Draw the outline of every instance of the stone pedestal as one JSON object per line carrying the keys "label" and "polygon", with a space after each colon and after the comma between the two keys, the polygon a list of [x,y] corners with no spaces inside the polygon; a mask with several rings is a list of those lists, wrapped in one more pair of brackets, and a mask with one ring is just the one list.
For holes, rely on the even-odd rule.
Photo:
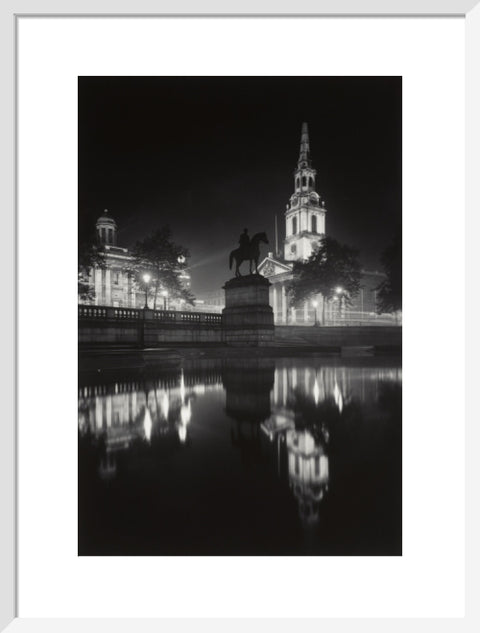
{"label": "stone pedestal", "polygon": [[227,344],[234,345],[244,345],[259,346],[272,345],[274,338],[274,322],[273,311],[269,303],[269,292],[270,282],[263,276],[255,274],[231,279],[224,285],[225,295],[225,307],[223,311],[223,319],[224,339]]}

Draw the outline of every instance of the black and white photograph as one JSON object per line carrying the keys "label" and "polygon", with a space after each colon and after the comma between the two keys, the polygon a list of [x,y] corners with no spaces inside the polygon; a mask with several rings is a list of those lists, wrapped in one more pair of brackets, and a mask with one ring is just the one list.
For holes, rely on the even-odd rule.
{"label": "black and white photograph", "polygon": [[78,556],[402,556],[402,76],[79,76],[78,83]]}

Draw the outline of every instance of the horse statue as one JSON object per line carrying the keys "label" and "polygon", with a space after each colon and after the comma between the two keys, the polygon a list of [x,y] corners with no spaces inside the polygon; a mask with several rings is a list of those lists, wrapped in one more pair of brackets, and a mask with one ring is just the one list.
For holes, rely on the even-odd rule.
{"label": "horse statue", "polygon": [[259,243],[262,242],[266,244],[269,244],[265,231],[254,235],[251,239],[248,249],[239,248],[232,251],[229,258],[229,267],[232,268],[232,265],[234,258],[236,263],[235,276],[240,278],[241,274],[239,268],[243,261],[249,261],[250,270],[250,274],[252,274],[252,262],[255,262],[255,273],[258,274],[258,266],[260,251]]}

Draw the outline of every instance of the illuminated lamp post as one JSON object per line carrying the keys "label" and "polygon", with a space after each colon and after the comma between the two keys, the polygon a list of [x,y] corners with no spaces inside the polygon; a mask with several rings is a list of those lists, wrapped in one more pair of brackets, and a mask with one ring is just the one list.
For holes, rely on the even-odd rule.
{"label": "illuminated lamp post", "polygon": [[315,311],[314,327],[317,326],[318,326],[318,302],[319,301],[315,300],[311,302],[313,306]]}
{"label": "illuminated lamp post", "polygon": [[168,292],[167,290],[163,290],[161,294],[162,294],[164,302],[164,310],[167,310],[167,304]]}
{"label": "illuminated lamp post", "polygon": [[148,309],[148,285],[152,276],[148,273],[143,274],[143,279],[145,286],[145,304],[144,309]]}
{"label": "illuminated lamp post", "polygon": [[344,290],[342,287],[338,286],[335,290],[336,295],[338,296],[339,306],[338,312],[339,316],[339,319],[341,319],[342,313],[342,303]]}

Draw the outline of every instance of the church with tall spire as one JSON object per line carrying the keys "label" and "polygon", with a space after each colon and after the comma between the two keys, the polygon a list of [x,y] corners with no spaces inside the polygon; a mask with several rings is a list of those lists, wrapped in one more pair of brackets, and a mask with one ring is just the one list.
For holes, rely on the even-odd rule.
{"label": "church with tall spire", "polygon": [[[275,250],[269,253],[258,266],[258,272],[271,282],[269,301],[274,313],[274,322],[279,325],[313,325],[319,322],[319,315],[323,315],[323,298],[321,294],[313,296],[301,306],[295,308],[289,305],[288,287],[293,278],[293,262],[308,260],[326,233],[326,218],[327,210],[325,201],[317,190],[318,182],[311,156],[308,124],[303,122],[301,128],[299,155],[293,174],[293,192],[288,201],[284,215],[285,237],[281,245],[275,238]],[[350,306],[328,301],[325,306],[325,322],[331,325],[343,323],[358,323],[377,322],[376,307],[376,294],[378,285],[385,277],[384,273],[362,270],[362,279],[359,294],[351,298]],[[224,292],[203,293],[202,302],[211,309],[219,310],[225,305]]]}
{"label": "church with tall spire", "polygon": [[286,207],[285,220],[286,236],[284,244],[284,259],[288,261],[303,260],[308,259],[319,242],[319,237],[325,235],[325,218],[326,212],[325,203],[316,191],[316,170],[312,167],[308,129],[308,123],[302,123],[300,150],[297,166],[294,172],[294,191]]}
{"label": "church with tall spire", "polygon": [[320,239],[325,235],[325,218],[327,210],[324,201],[316,190],[316,171],[313,167],[310,152],[310,143],[308,125],[305,121],[301,127],[300,148],[297,164],[293,172],[294,188],[285,210],[285,237],[282,249],[276,244],[276,252],[270,252],[259,266],[259,273],[269,278],[272,285],[270,291],[270,303],[274,312],[275,322],[280,323],[310,322],[314,320],[313,308],[307,303],[300,309],[289,309],[286,286],[292,279],[293,262],[308,259],[319,244]]}

